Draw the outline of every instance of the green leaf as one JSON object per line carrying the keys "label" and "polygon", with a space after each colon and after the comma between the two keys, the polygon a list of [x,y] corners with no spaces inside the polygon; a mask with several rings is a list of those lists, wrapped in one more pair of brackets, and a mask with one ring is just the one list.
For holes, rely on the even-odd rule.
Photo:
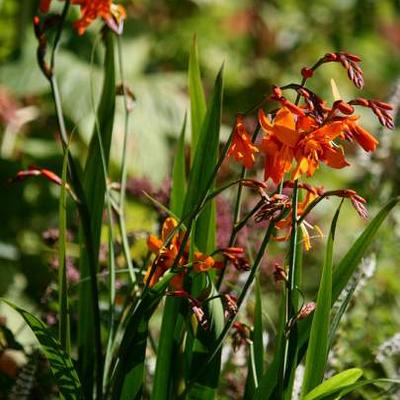
{"label": "green leaf", "polygon": [[[332,296],[331,300],[332,304],[337,300],[340,294],[347,284],[350,278],[358,266],[362,258],[369,246],[372,242],[379,228],[394,207],[399,202],[400,198],[396,197],[388,202],[379,212],[368,225],[343,258],[333,272]],[[312,318],[299,322],[299,350],[302,356],[305,353],[310,332]],[[298,358],[301,360],[301,356]]]}
{"label": "green leaf", "polygon": [[174,384],[175,380],[173,375],[176,369],[175,367],[176,359],[179,349],[179,343],[175,338],[174,333],[182,301],[182,299],[170,296],[166,298],[163,314],[163,316],[157,351],[156,367],[153,384],[153,390],[151,396],[151,400],[160,400],[174,398]]}
{"label": "green leaf", "polygon": [[358,382],[352,384],[347,386],[341,390],[339,395],[334,399],[337,400],[345,398],[343,396],[356,390],[360,388],[368,385],[372,385],[389,383],[397,385],[400,385],[400,380],[383,378],[379,378],[377,379],[365,380]]}
{"label": "green leaf", "polygon": [[168,286],[170,281],[177,274],[172,272],[167,272],[163,277],[154,287],[145,290],[140,301],[127,317],[127,321],[123,329],[121,342],[118,349],[117,355],[112,368],[110,369],[113,373],[111,379],[113,400],[129,399],[140,399],[142,395],[144,378],[144,365],[146,350],[146,345],[148,334],[148,324],[150,319],[157,307],[165,290]]}
{"label": "green leaf", "polygon": [[[223,81],[223,69],[221,68],[217,76],[213,92],[197,145],[196,152],[192,168],[190,172],[188,188],[183,215],[187,215],[199,202],[208,190],[212,190],[214,183],[213,175],[215,167],[217,163],[222,107]],[[207,204],[198,218],[196,225],[195,242],[200,251],[209,253],[214,249],[215,243],[215,204],[213,200]]]}
{"label": "green leaf", "polygon": [[362,376],[363,372],[361,369],[356,368],[352,368],[342,372],[328,379],[321,384],[316,387],[310,392],[301,399],[303,400],[317,400],[333,394],[353,384]]}
{"label": "green leaf", "polygon": [[253,398],[256,400],[273,399],[274,390],[278,381],[279,372],[282,361],[284,356],[283,351],[283,342],[285,339],[284,333],[285,329],[285,320],[284,316],[285,304],[285,296],[283,295],[281,299],[281,303],[279,309],[279,328],[276,337],[277,344],[272,361],[266,370],[262,378],[260,379],[258,388],[256,390]]}
{"label": "green leaf", "polygon": [[249,346],[249,353],[250,351],[248,366],[248,372],[246,381],[244,399],[249,399],[253,397],[256,389],[263,376],[264,362],[263,330],[262,311],[262,303],[260,283],[258,276],[256,276],[255,289],[255,303],[253,328],[251,338],[252,342]]}
{"label": "green leaf", "polygon": [[35,316],[27,311],[4,299],[0,299],[19,313],[32,330],[40,344],[43,351],[49,362],[50,368],[57,384],[61,395],[65,399],[69,399],[73,400],[82,398],[80,382],[72,361],[70,357],[63,349],[60,343],[53,335],[45,323]]}
{"label": "green leaf", "polygon": [[341,292],[346,286],[349,280],[359,264],[367,249],[372,242],[379,228],[394,206],[399,202],[400,198],[396,197],[387,203],[368,225],[367,227],[336,267],[333,273],[333,278],[332,301],[336,301],[336,300]]}
{"label": "green leaf", "polygon": [[[185,200],[184,215],[194,210],[208,193],[212,191],[215,179],[214,175],[219,153],[219,139],[222,109],[223,81],[223,69],[222,66],[217,76],[213,92],[197,143],[192,168],[190,172],[187,195]],[[206,304],[204,311],[209,321],[210,327],[208,331],[198,327],[192,347],[186,346],[186,356],[190,361],[189,377],[192,382],[187,397],[195,399],[200,398],[209,399],[214,398],[218,384],[221,360],[220,359],[221,351],[219,350],[204,372],[199,374],[199,366],[207,363],[210,355],[213,351],[224,328],[224,314],[221,300],[217,298]],[[207,203],[195,221],[194,245],[204,253],[209,254],[215,249],[216,225],[216,215],[215,200]],[[211,296],[218,294],[212,283],[212,273],[206,273],[207,281],[199,276],[194,276],[191,294],[195,297],[211,284],[212,288]]]}
{"label": "green leaf", "polygon": [[[199,367],[207,362],[212,351],[224,328],[224,313],[221,299],[218,297],[206,303],[203,307],[205,313],[208,319],[209,325],[208,331],[198,326],[196,338],[194,340],[193,350],[191,356],[190,380],[192,384],[188,392],[188,399],[193,399],[210,400],[214,399],[217,391],[220,374],[221,360],[221,349],[209,364],[206,370],[202,373],[198,375]],[[217,291],[213,285],[210,295],[212,297],[216,295]]]}
{"label": "green leaf", "polygon": [[332,293],[332,278],[333,256],[333,247],[334,243],[336,226],[338,218],[343,201],[342,201],[337,210],[332,222],[328,239],[324,264],[318,293],[316,309],[312,321],[310,336],[307,353],[305,367],[304,377],[302,391],[304,395],[322,382],[325,370],[328,353],[328,344],[329,328]]}
{"label": "green leaf", "polygon": [[[91,233],[89,239],[85,233],[85,242],[81,238],[80,272],[82,281],[79,292],[79,314],[78,335],[79,369],[81,380],[84,384],[85,395],[90,399],[92,391],[93,373],[95,360],[97,359],[97,386],[101,388],[100,376],[102,376],[102,360],[101,347],[99,343],[100,331],[100,322],[98,307],[97,281],[98,259],[103,212],[105,197],[105,183],[106,179],[102,166],[102,159],[98,131],[101,137],[106,163],[108,163],[111,143],[115,104],[115,66],[113,33],[109,29],[104,34],[105,53],[103,90],[97,112],[97,117],[90,144],[83,176],[83,188],[90,227],[84,227],[85,231]],[[90,257],[88,251],[89,245],[93,253]],[[82,224],[87,222],[82,219]],[[91,243],[85,243],[88,239]]]}
{"label": "green leaf", "polygon": [[185,140],[186,120],[186,116],[185,116],[180,136],[178,142],[177,149],[175,153],[175,156],[172,174],[172,185],[171,192],[170,207],[171,211],[180,217],[182,217],[183,208],[185,199],[186,189],[186,178],[185,155]]}
{"label": "green leaf", "polygon": [[334,314],[331,320],[329,332],[329,348],[331,347],[334,341],[337,328],[338,328],[340,321],[344,314],[352,298],[359,281],[359,275],[355,272],[353,276],[347,285],[345,289],[334,304],[332,304],[332,311],[334,311]]}
{"label": "green leaf", "polygon": [[66,192],[66,181],[68,161],[68,149],[64,153],[61,178],[62,180],[59,204],[59,240],[58,238],[59,272],[59,339],[62,347],[68,354],[70,351],[70,326],[69,315],[68,292],[67,282],[66,259],[66,231],[67,227],[66,214],[67,199]]}
{"label": "green leaf", "polygon": [[98,250],[99,246],[106,187],[105,186],[106,178],[101,167],[102,159],[100,145],[97,131],[100,131],[101,140],[105,158],[105,161],[108,165],[111,143],[114,118],[115,104],[115,70],[114,47],[113,33],[108,29],[104,39],[106,50],[105,56],[103,89],[97,112],[97,118],[89,147],[88,154],[84,171],[84,188],[88,205],[92,219],[92,231],[94,248]]}
{"label": "green leaf", "polygon": [[[174,397],[174,384],[176,379],[174,377],[176,358],[179,351],[179,341],[180,337],[176,338],[174,335],[182,302],[180,298],[168,296],[165,301],[163,316],[157,351],[156,367],[153,384],[153,390],[151,396],[151,400],[160,400]],[[182,215],[186,191],[185,149],[185,141],[186,115],[185,117],[179,139],[172,174],[173,179],[171,192],[170,207],[171,211],[179,217],[183,216]]]}
{"label": "green leaf", "polygon": [[261,289],[259,279],[257,275],[255,285],[255,294],[256,300],[254,314],[254,320],[253,339],[255,359],[255,365],[256,369],[257,381],[260,381],[263,374],[264,366],[264,351],[263,338],[262,303]]}
{"label": "green leaf", "polygon": [[197,149],[197,145],[206,112],[206,106],[205,97],[201,80],[200,70],[198,58],[198,53],[196,37],[194,37],[189,59],[188,76],[188,82],[191,110],[191,116],[192,136],[191,140],[192,148],[192,161],[194,160],[194,156]]}

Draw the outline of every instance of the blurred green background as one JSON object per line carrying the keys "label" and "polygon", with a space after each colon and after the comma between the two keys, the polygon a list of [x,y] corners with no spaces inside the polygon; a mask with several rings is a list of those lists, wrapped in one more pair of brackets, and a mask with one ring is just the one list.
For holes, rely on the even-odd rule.
{"label": "blurred green background", "polygon": [[[271,85],[298,82],[300,68],[311,65],[326,52],[345,50],[362,56],[366,88],[359,93],[347,79],[344,70],[336,65],[328,65],[319,71],[309,86],[328,100],[332,100],[330,78],[334,79],[344,99],[362,96],[393,102],[396,115],[400,102],[400,2],[396,0],[316,0],[309,2],[298,0],[275,1],[225,0],[135,0],[123,2],[128,14],[122,41],[125,76],[136,98],[131,120],[128,167],[130,175],[162,192],[171,167],[175,141],[188,107],[187,86],[187,62],[193,36],[197,35],[204,85],[208,93],[221,63],[225,64],[224,137],[233,123],[235,113],[246,110],[256,104],[269,92]],[[38,1],[0,0],[0,294],[38,306],[46,289],[54,277],[49,261],[54,250],[42,241],[42,232],[57,225],[58,189],[43,179],[33,179],[20,184],[10,184],[8,179],[22,169],[34,165],[61,173],[61,153],[57,138],[57,127],[48,85],[36,65],[36,43],[31,24]],[[395,210],[379,235],[361,278],[365,281],[354,300],[342,328],[331,362],[333,370],[353,366],[365,367],[370,376],[400,377],[399,343],[393,345],[388,355],[377,359],[381,345],[400,331],[400,291],[399,264],[400,210]],[[94,24],[83,37],[78,37],[69,22],[64,35],[56,66],[68,128],[74,130],[73,153],[84,159],[93,124],[92,92],[95,97],[100,89],[102,51],[99,39],[100,24]],[[375,119],[367,113],[362,115],[362,125],[376,134],[382,145],[373,157],[348,149],[353,168],[336,171],[322,169],[313,181],[330,189],[347,187],[355,189],[368,200],[371,215],[400,190],[400,132],[382,130]],[[339,257],[364,226],[348,206],[342,219],[336,249]],[[156,215],[130,194],[127,225],[132,229],[152,229]],[[306,293],[314,294],[322,244],[316,239],[313,253],[308,256],[304,273]],[[123,137],[123,107],[119,98],[115,125],[111,175],[117,177]],[[268,262],[265,268],[264,302],[274,320],[277,311],[273,307],[277,289],[271,282]],[[336,202],[332,201],[319,209],[318,222],[324,229],[328,225]],[[69,20],[77,18],[78,10],[73,8]],[[234,383],[225,380],[225,394]],[[367,390],[362,396],[368,400],[374,394]],[[54,1],[56,10],[62,3]]]}

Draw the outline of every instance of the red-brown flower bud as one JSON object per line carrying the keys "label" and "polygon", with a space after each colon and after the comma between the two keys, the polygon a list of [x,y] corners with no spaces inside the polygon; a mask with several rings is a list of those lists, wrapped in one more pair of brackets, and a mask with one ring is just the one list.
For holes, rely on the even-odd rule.
{"label": "red-brown flower bud", "polygon": [[350,115],[354,113],[354,109],[351,105],[347,103],[342,100],[338,100],[333,104],[333,108],[335,108],[339,110],[342,113],[346,115]]}
{"label": "red-brown flower bud", "polygon": [[308,317],[316,308],[316,304],[315,302],[311,302],[306,304],[299,310],[297,318],[300,320],[302,320]]}
{"label": "red-brown flower bud", "polygon": [[313,69],[308,67],[303,67],[305,68],[302,68],[301,72],[302,76],[304,79],[308,79],[312,77],[314,73],[314,71]]}

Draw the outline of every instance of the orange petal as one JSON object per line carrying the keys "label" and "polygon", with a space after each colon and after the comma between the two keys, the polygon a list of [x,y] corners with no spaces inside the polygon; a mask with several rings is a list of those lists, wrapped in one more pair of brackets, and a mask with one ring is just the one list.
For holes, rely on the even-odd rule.
{"label": "orange petal", "polygon": [[172,231],[176,228],[178,224],[176,220],[174,218],[170,217],[168,217],[164,222],[162,228],[162,230],[161,237],[163,241],[167,240],[168,237]]}
{"label": "orange petal", "polygon": [[163,244],[163,241],[155,236],[156,235],[150,235],[147,240],[147,245],[149,250],[154,253],[158,253],[161,248]]}
{"label": "orange petal", "polygon": [[287,108],[281,108],[278,112],[274,120],[273,134],[278,138],[280,142],[287,146],[291,147],[295,147],[300,137],[295,127],[295,121],[294,116]]}
{"label": "orange petal", "polygon": [[350,165],[344,158],[344,154],[342,150],[338,148],[336,149],[332,147],[328,146],[325,146],[323,150],[323,154],[321,158],[328,165],[333,168],[340,169]]}
{"label": "orange petal", "polygon": [[375,151],[377,144],[379,143],[377,139],[371,134],[366,130],[354,122],[352,125],[351,123],[351,131],[355,138],[359,144],[365,151],[370,152]]}

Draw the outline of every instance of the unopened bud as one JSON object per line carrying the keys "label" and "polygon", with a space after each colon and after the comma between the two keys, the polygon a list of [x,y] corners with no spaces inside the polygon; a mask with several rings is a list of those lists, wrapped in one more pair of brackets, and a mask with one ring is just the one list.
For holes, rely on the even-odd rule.
{"label": "unopened bud", "polygon": [[313,69],[308,67],[304,67],[303,69],[302,67],[301,73],[304,79],[308,79],[312,77],[314,73],[314,71]]}
{"label": "unopened bud", "polygon": [[316,304],[315,302],[311,302],[306,304],[300,309],[300,310],[298,314],[298,319],[301,320],[302,320],[308,317],[316,308]]}

